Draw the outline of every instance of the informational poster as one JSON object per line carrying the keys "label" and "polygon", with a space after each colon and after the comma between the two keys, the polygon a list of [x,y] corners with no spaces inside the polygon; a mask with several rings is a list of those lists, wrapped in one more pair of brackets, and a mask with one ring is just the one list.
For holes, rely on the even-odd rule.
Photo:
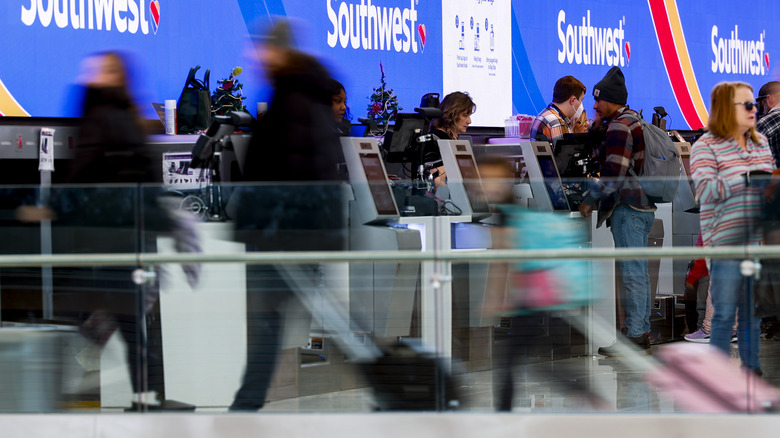
{"label": "informational poster", "polygon": [[512,114],[512,93],[507,91],[511,88],[511,2],[507,0],[481,0],[465,2],[442,2],[443,96],[451,92],[456,91],[467,92],[477,104],[477,111],[472,117],[472,126],[503,126],[503,120]]}

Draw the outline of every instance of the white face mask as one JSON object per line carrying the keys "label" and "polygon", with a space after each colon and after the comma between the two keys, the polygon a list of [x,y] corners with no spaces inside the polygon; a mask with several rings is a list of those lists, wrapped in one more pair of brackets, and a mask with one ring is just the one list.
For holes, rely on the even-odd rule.
{"label": "white face mask", "polygon": [[581,115],[582,114],[584,105],[583,105],[581,101],[580,104],[576,110],[572,118],[572,121],[575,122],[578,120]]}

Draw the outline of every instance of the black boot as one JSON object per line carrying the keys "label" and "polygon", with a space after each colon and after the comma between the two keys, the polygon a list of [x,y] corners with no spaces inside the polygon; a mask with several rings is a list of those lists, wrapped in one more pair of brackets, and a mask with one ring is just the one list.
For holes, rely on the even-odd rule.
{"label": "black boot", "polygon": [[[640,354],[652,354],[650,345],[649,334],[644,334],[636,337],[626,337],[640,350]],[[621,357],[625,355],[625,347],[618,346],[616,342],[611,345],[606,347],[600,347],[598,350],[598,354],[610,357]]]}

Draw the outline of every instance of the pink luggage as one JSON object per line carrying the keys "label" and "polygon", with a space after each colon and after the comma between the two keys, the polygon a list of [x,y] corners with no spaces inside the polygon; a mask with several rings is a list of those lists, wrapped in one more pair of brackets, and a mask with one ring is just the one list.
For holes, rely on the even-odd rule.
{"label": "pink luggage", "polygon": [[659,349],[654,353],[662,360],[662,365],[647,373],[645,377],[650,383],[658,385],[666,392],[672,395],[681,408],[694,412],[711,413],[746,412],[759,412],[774,411],[780,408],[780,391],[752,372],[740,367],[737,361],[733,361],[724,353],[708,345],[685,343],[677,343]]}

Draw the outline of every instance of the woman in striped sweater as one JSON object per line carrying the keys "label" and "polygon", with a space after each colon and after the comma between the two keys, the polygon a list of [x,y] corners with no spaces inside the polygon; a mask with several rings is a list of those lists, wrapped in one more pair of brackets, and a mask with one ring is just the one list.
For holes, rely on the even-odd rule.
{"label": "woman in striped sweater", "polygon": [[[696,187],[696,196],[700,203],[700,220],[704,246],[744,245],[761,244],[761,237],[753,225],[759,214],[761,206],[761,190],[749,188],[747,175],[757,172],[770,172],[776,167],[766,138],[755,130],[756,120],[756,106],[751,85],[741,82],[722,82],[715,86],[711,94],[710,118],[708,124],[709,132],[703,135],[692,147],[691,159],[692,177]],[[711,333],[711,344],[728,354],[735,311],[738,319],[738,344],[742,365],[761,375],[758,357],[760,328],[760,320],[753,315],[745,279],[740,272],[740,259],[712,259],[710,263],[710,292],[714,310]]]}

